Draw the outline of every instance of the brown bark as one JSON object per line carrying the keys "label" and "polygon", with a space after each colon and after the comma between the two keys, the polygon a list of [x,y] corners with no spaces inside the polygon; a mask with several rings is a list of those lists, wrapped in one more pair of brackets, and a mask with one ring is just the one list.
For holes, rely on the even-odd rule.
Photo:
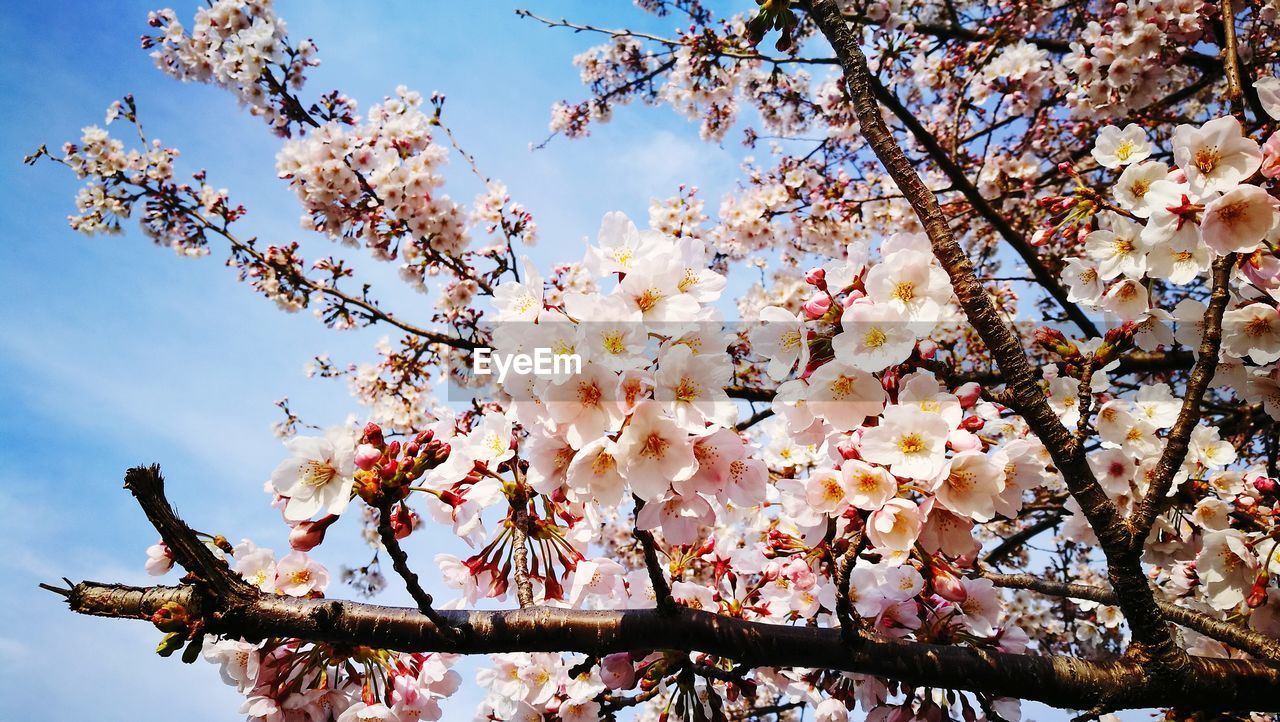
{"label": "brown bark", "polygon": [[1280,710],[1280,670],[1255,661],[1191,658],[1192,673],[1185,685],[1172,690],[1156,683],[1137,660],[1124,658],[1092,662],[1076,658],[985,652],[965,647],[866,641],[851,649],[842,642],[840,629],[754,623],[684,607],[669,615],[654,609],[619,611],[590,611],[532,607],[506,611],[443,610],[439,613],[452,625],[468,624],[473,631],[457,644],[439,636],[432,621],[416,610],[352,602],[261,595],[247,603],[228,609],[193,586],[140,588],[84,582],[74,586],[67,595],[73,612],[117,618],[145,618],[169,600],[203,612],[209,632],[251,639],[285,637],[358,644],[403,651],[438,651],[468,654],[512,652],[576,652],[600,656],[623,651],[666,649],[713,654],[752,667],[807,667],[849,671],[940,688],[959,689],[1030,700],[1068,709],[1101,707],[1113,709],[1173,706],[1217,710]]}
{"label": "brown bark", "polygon": [[1010,406],[1021,415],[1044,444],[1100,542],[1107,560],[1108,575],[1133,634],[1136,649],[1155,663],[1155,669],[1171,681],[1191,672],[1188,654],[1177,645],[1143,573],[1138,549],[1132,544],[1129,529],[1097,481],[1082,454],[1076,454],[1074,439],[1048,404],[1017,336],[1003,321],[994,303],[977,279],[974,268],[955,237],[934,193],[925,185],[885,123],[874,92],[872,75],[861,48],[860,31],[850,27],[833,0],[810,0],[809,13],[842,62],[844,77],[864,137],[918,216],[932,244],[935,255],[948,274],[962,310],[995,359],[1008,387]]}

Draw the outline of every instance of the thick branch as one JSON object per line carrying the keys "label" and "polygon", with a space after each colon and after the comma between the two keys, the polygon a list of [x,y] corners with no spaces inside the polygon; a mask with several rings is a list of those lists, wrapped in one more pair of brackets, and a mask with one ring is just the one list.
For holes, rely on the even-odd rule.
{"label": "thick branch", "polygon": [[200,580],[200,584],[219,597],[230,600],[256,596],[258,591],[229,570],[226,562],[214,555],[210,547],[200,540],[187,524],[179,518],[165,496],[164,481],[159,466],[154,464],[148,467],[133,467],[125,473],[124,486],[135,498],[148,520],[157,531],[177,564]]}
{"label": "thick branch", "polygon": [[[656,610],[592,611],[535,607],[505,611],[440,611],[450,624],[469,624],[475,632],[455,646],[441,639],[431,621],[416,610],[352,602],[264,596],[244,606],[206,617],[209,632],[252,640],[279,637],[357,644],[402,651],[443,651],[468,654],[515,652],[575,652],[596,655],[659,648],[711,654],[754,667],[801,667],[842,670],[928,686],[1033,700],[1073,710],[1104,703],[1111,709],[1178,706],[1194,709],[1280,711],[1280,670],[1264,664],[1241,660],[1190,658],[1194,675],[1174,689],[1155,684],[1139,662],[1124,658],[1094,662],[1071,657],[1006,654],[956,646],[868,641],[853,650],[842,643],[839,629],[756,623],[686,608],[668,616]],[[169,600],[212,613],[216,605],[194,587],[130,587],[84,582],[74,586],[67,598],[73,611],[84,614],[135,619],[149,615]]]}
{"label": "thick branch", "polygon": [[992,353],[1006,381],[1011,403],[1044,444],[1101,543],[1108,562],[1108,574],[1135,639],[1157,664],[1157,669],[1172,678],[1187,672],[1190,663],[1185,651],[1176,644],[1143,573],[1138,553],[1133,553],[1129,531],[1082,456],[1075,454],[1074,439],[1048,404],[1017,336],[1006,324],[976,276],[973,266],[957,241],[932,191],[925,185],[884,121],[872,87],[872,76],[858,36],[841,15],[834,0],[810,0],[810,15],[841,58],[845,81],[863,133],[876,156],[913,207],[930,240],[936,257],[948,274],[960,304],[969,321]]}

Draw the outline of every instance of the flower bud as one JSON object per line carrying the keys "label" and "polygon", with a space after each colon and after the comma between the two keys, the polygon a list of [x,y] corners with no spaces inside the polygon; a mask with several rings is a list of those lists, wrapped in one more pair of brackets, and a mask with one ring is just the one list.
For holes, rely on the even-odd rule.
{"label": "flower bud", "polygon": [[636,682],[635,668],[629,653],[623,652],[605,656],[600,663],[600,678],[605,687],[612,690],[632,689]]}
{"label": "flower bud", "polygon": [[364,428],[361,442],[370,444],[379,447],[383,446],[384,442],[382,430],[376,423],[370,422]]}
{"label": "flower bud", "polygon": [[320,519],[304,521],[294,526],[289,535],[290,547],[297,551],[308,552],[323,542],[327,528],[339,519],[338,515],[330,514]]}
{"label": "flower bud", "polygon": [[1081,356],[1078,347],[1064,336],[1062,332],[1049,327],[1039,327],[1034,333],[1034,340],[1048,350],[1061,356],[1065,359],[1077,359]]}
{"label": "flower bud", "polygon": [[762,567],[762,576],[767,581],[774,581],[779,577],[781,570],[781,565],[776,561],[769,561]]}
{"label": "flower bud", "polygon": [[822,318],[830,308],[831,300],[829,296],[823,295],[819,295],[813,297],[802,306],[806,317],[811,320],[816,320]]}
{"label": "flower bud", "polygon": [[959,400],[962,408],[966,409],[974,406],[981,397],[982,389],[981,385],[975,382],[967,382],[956,389],[955,394]]}
{"label": "flower bud", "polygon": [[809,270],[806,274],[805,279],[807,283],[821,290],[826,290],[825,271],[822,267],[817,267]]}
{"label": "flower bud", "polygon": [[163,606],[155,610],[151,616],[152,623],[159,629],[166,632],[186,632],[191,622],[188,611],[183,605],[177,602],[166,602]]}
{"label": "flower bud", "polygon": [[935,593],[939,596],[954,603],[960,604],[967,600],[967,590],[958,578],[949,572],[935,569],[932,579],[932,586]]}
{"label": "flower bud", "polygon": [[917,344],[916,350],[920,358],[928,360],[934,358],[938,351],[938,345],[934,341],[927,339],[922,339]]}
{"label": "flower bud", "polygon": [[379,449],[371,444],[366,443],[358,446],[355,453],[354,463],[359,468],[363,470],[369,470],[374,468],[381,459],[382,453]]}
{"label": "flower bud", "polygon": [[391,518],[391,525],[396,539],[403,539],[410,535],[416,526],[417,514],[402,503],[395,508]]}
{"label": "flower bud", "polygon": [[1260,477],[1252,483],[1255,489],[1262,494],[1267,495],[1272,495],[1276,493],[1277,489],[1277,484],[1276,480],[1266,477]]}
{"label": "flower bud", "polygon": [[1268,593],[1267,591],[1270,575],[1265,573],[1258,576],[1254,583],[1248,596],[1246,602],[1249,608],[1255,609],[1263,605],[1267,600]]}
{"label": "flower bud", "polygon": [[951,449],[957,452],[972,451],[978,451],[982,449],[983,443],[979,437],[963,428],[952,431],[948,436],[947,442]]}

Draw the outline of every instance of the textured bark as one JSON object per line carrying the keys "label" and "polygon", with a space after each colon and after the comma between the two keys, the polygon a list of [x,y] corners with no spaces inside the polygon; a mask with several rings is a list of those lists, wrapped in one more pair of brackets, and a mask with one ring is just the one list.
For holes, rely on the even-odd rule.
{"label": "textured bark", "polygon": [[1280,670],[1258,662],[1191,658],[1192,674],[1184,685],[1171,690],[1157,683],[1137,660],[1125,658],[1091,662],[1071,657],[992,653],[956,646],[865,641],[852,650],[842,642],[840,629],[755,623],[685,608],[668,615],[653,609],[618,611],[588,611],[535,607],[507,611],[443,610],[439,613],[453,625],[469,624],[473,632],[457,643],[441,638],[430,619],[416,610],[352,602],[264,596],[228,609],[193,586],[140,588],[84,582],[72,587],[67,600],[75,612],[106,617],[143,618],[170,600],[204,612],[209,632],[249,638],[286,637],[366,645],[403,651],[437,651],[470,654],[510,652],[576,652],[600,656],[615,652],[666,649],[713,654],[752,667],[801,667],[843,670],[940,688],[960,689],[1030,700],[1068,709],[1093,708],[1117,709],[1172,706],[1210,710],[1280,710]]}
{"label": "textured bark", "polygon": [[860,30],[853,29],[840,12],[835,0],[812,0],[808,3],[811,16],[840,58],[845,80],[864,137],[918,216],[933,246],[934,254],[948,274],[963,311],[996,360],[1008,388],[1010,406],[1022,416],[1047,449],[1102,546],[1107,562],[1109,579],[1118,596],[1117,602],[1129,623],[1138,650],[1153,661],[1157,670],[1172,681],[1190,672],[1189,656],[1177,645],[1143,573],[1139,553],[1132,542],[1130,531],[1097,481],[1082,454],[1076,454],[1074,440],[1049,405],[1017,336],[1013,333],[978,280],[972,264],[955,237],[934,193],[926,186],[886,125],[874,93],[873,78],[861,48]]}

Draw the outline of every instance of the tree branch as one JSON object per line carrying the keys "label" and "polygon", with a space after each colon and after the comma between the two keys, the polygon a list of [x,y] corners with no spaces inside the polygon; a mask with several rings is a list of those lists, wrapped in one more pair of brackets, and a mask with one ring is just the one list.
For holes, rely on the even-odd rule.
{"label": "tree branch", "polygon": [[393,503],[386,503],[379,508],[378,531],[383,546],[391,557],[393,569],[404,581],[407,589],[421,613],[432,621],[442,633],[456,639],[459,632],[445,621],[433,607],[433,597],[423,589],[416,573],[409,568],[407,555],[398,543],[391,521]]}
{"label": "tree branch", "polygon": [[170,600],[204,612],[209,633],[252,640],[280,637],[365,645],[408,652],[438,651],[467,654],[519,652],[574,652],[599,655],[658,648],[710,654],[753,667],[799,667],[840,670],[902,681],[909,684],[1028,699],[1071,710],[1104,702],[1112,709],[1177,706],[1193,709],[1280,711],[1280,670],[1264,664],[1242,660],[1191,658],[1192,674],[1184,684],[1171,689],[1157,684],[1137,660],[1123,658],[1093,662],[1067,656],[1042,656],[989,652],[958,646],[868,641],[853,650],[843,644],[839,629],[757,623],[686,608],[668,616],[656,610],[594,611],[538,607],[504,611],[444,610],[440,614],[453,625],[470,624],[474,631],[456,646],[442,640],[433,622],[416,610],[342,601],[262,595],[237,609],[223,611],[217,600],[191,586],[141,588],[82,581],[66,597],[72,610],[81,614],[132,619],[147,617]]}
{"label": "tree branch", "polygon": [[1043,263],[1038,252],[981,193],[951,155],[922,123],[898,98],[895,93],[873,76],[869,76],[872,89],[876,96],[914,136],[955,187],[969,203],[1022,259],[1027,265],[1035,279],[1050,295],[1066,313],[1068,317],[1086,336],[1097,337],[1101,335],[1099,330],[1078,305],[1069,300],[1067,291]]}
{"label": "tree branch", "polygon": [[1173,480],[1188,454],[1190,438],[1201,417],[1203,396],[1216,372],[1222,337],[1222,319],[1230,298],[1229,284],[1236,254],[1230,254],[1214,260],[1212,290],[1202,323],[1203,329],[1198,359],[1193,367],[1184,392],[1183,404],[1176,421],[1169,433],[1149,487],[1131,521],[1133,544],[1141,548],[1156,518],[1164,506]]}
{"label": "tree branch", "polygon": [[[1250,629],[1217,619],[1191,609],[1161,601],[1159,605],[1166,616],[1177,624],[1271,662],[1280,662],[1280,642]],[[1028,574],[1007,574],[983,573],[998,587],[1028,590],[1051,596],[1068,597],[1112,605],[1116,605],[1116,595],[1108,590],[1093,586],[1052,581]]]}
{"label": "tree branch", "polygon": [[[677,607],[657,554],[657,543],[651,530],[637,528],[632,532],[641,545],[646,568],[655,596],[659,610],[672,613]],[[633,494],[636,518],[645,505],[644,500]]]}
{"label": "tree branch", "polygon": [[933,246],[934,253],[949,276],[957,298],[968,319],[991,352],[1005,378],[1012,406],[1027,422],[1030,428],[1041,439],[1100,542],[1108,563],[1108,574],[1140,650],[1151,655],[1158,671],[1171,682],[1190,671],[1190,657],[1176,643],[1144,575],[1139,554],[1134,553],[1129,531],[1083,457],[1075,454],[1074,439],[1047,402],[1019,340],[1004,321],[975,274],[974,268],[956,239],[934,195],[919,176],[884,121],[872,87],[872,76],[859,38],[840,13],[834,0],[809,0],[810,15],[840,57],[847,87],[862,131],[872,149],[917,214]]}

